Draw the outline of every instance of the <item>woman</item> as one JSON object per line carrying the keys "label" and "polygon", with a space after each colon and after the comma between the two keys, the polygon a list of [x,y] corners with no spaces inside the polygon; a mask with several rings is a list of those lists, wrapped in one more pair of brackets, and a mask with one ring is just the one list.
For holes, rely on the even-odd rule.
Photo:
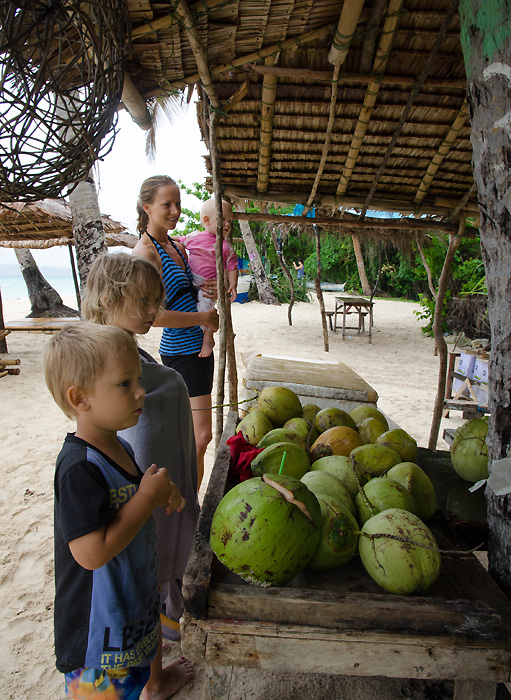
{"label": "woman", "polygon": [[[174,180],[167,176],[155,176],[143,181],[137,203],[139,241],[133,250],[133,254],[155,263],[161,271],[166,294],[165,310],[157,316],[154,325],[164,328],[160,345],[160,353],[163,364],[180,372],[187,386],[191,402],[197,454],[198,482],[199,488],[204,475],[204,459],[207,446],[212,438],[211,396],[214,368],[214,356],[199,357],[203,341],[202,324],[214,331],[218,330],[219,318],[215,308],[202,312],[197,311],[192,275],[187,262],[184,246],[168,237],[168,231],[175,229],[181,214],[180,191]],[[216,298],[216,280],[205,280],[204,289],[212,298]]]}

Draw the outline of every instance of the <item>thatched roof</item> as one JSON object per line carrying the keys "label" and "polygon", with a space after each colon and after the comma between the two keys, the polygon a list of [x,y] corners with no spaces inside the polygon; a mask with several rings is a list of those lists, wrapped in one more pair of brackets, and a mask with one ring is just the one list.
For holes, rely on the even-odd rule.
{"label": "thatched roof", "polygon": [[[59,245],[73,244],[72,219],[71,211],[64,201],[53,199],[46,199],[32,204],[20,203],[0,204],[0,247],[23,248],[46,248]],[[111,220],[109,216],[103,214],[102,219],[107,245],[134,247],[138,238],[128,233],[125,226],[118,222]]]}
{"label": "thatched roof", "polygon": [[[199,88],[198,121],[207,146],[211,95],[216,95],[225,114],[217,133],[223,187],[226,194],[266,202],[318,204],[328,207],[397,211],[408,214],[429,214],[441,221],[458,219],[461,211],[477,216],[471,162],[470,126],[465,96],[465,72],[460,39],[460,25],[454,0],[301,0],[204,0],[194,3],[128,0],[133,26],[132,51],[127,70],[140,94],[146,99],[198,84],[200,75],[205,86]],[[192,24],[182,14],[185,5],[191,10]],[[211,174],[211,157],[205,159]],[[210,75],[210,86],[203,77]]]}

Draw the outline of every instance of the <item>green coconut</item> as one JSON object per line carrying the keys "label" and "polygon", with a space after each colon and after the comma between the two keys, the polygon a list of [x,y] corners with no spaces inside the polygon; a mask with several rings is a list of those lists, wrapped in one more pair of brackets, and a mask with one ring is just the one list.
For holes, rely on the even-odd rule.
{"label": "green coconut", "polygon": [[371,443],[362,445],[354,448],[350,453],[350,457],[354,460],[358,469],[367,473],[372,477],[379,476],[395,465],[402,461],[400,455],[393,449],[383,445],[375,444]]}
{"label": "green coconut", "polygon": [[347,412],[337,407],[331,407],[320,410],[316,415],[314,425],[319,434],[320,434],[333,427],[340,426],[345,426],[354,429],[356,428],[355,422]]}
{"label": "green coconut", "polygon": [[472,419],[467,421],[457,429],[451,447],[451,461],[454,469],[460,478],[473,483],[489,477],[488,466],[488,448],[486,444],[486,439],[488,431],[488,425],[486,420],[482,419]]}
{"label": "green coconut", "polygon": [[413,437],[409,435],[406,431],[400,428],[388,430],[377,438],[377,444],[383,445],[389,447],[398,452],[401,458],[400,461],[405,462],[409,461],[416,462],[418,450],[417,443]]}
{"label": "green coconut", "polygon": [[286,387],[274,386],[276,387],[265,387],[259,395],[257,400],[258,404],[270,420],[274,427],[281,427],[290,419],[294,417],[302,417],[302,406],[299,397],[291,390]]}
{"label": "green coconut", "polygon": [[353,500],[359,491],[355,468],[362,486],[367,480],[365,473],[361,467],[354,465],[352,461],[349,457],[340,455],[330,455],[332,456],[323,457],[312,463],[311,467],[311,471],[323,471],[331,474],[339,479],[344,484]]}
{"label": "green coconut", "polygon": [[236,433],[241,432],[244,437],[251,445],[256,446],[266,433],[267,433],[273,429],[273,425],[265,413],[259,409],[251,409],[249,413],[240,421],[235,430]]}
{"label": "green coconut", "polygon": [[384,414],[380,411],[374,405],[370,404],[362,404],[357,406],[350,411],[350,415],[353,419],[357,426],[365,419],[369,417],[373,417],[378,419],[386,426],[386,430],[390,429],[389,428],[388,422]]}
{"label": "green coconut", "polygon": [[307,453],[296,444],[288,442],[280,442],[268,446],[253,459],[250,466],[254,476],[261,476],[266,473],[278,474],[281,468],[284,452],[286,453],[282,470],[283,474],[299,479],[310,469],[310,462]]}
{"label": "green coconut", "polygon": [[355,499],[355,503],[358,521],[361,525],[378,513],[391,508],[397,508],[409,511],[418,516],[418,507],[413,496],[398,482],[386,477],[375,477],[366,483],[363,489],[363,493],[359,493]]}
{"label": "green coconut", "polygon": [[320,571],[333,569],[348,563],[356,554],[358,547],[358,534],[359,528],[356,520],[348,510],[332,497],[321,494],[317,497],[321,508],[320,541],[306,568],[311,570]]}
{"label": "green coconut", "polygon": [[400,483],[414,498],[418,509],[417,513],[422,520],[428,520],[436,513],[436,496],[434,487],[429,477],[417,464],[410,462],[401,462],[393,467],[386,473],[386,477],[390,478]]}
{"label": "green coconut", "polygon": [[[390,593],[406,595],[424,592],[435,582],[440,573],[441,559],[436,541],[430,530],[416,515],[402,509],[388,509],[369,519],[362,527],[362,534],[359,538],[359,552],[362,563],[369,575],[386,591]],[[400,540],[390,539],[397,536]]]}
{"label": "green coconut", "polygon": [[294,431],[299,437],[303,438],[308,446],[312,445],[319,436],[317,430],[303,418],[296,417],[289,420],[284,424],[283,429]]}
{"label": "green coconut", "polygon": [[289,476],[272,474],[242,482],[227,492],[218,505],[212,520],[210,540],[211,548],[217,557],[225,566],[251,584],[262,586],[282,585],[292,579],[305,567],[317,548],[320,537],[321,511],[317,498],[302,482]]}
{"label": "green coconut", "polygon": [[314,424],[316,414],[320,411],[320,407],[315,404],[307,404],[303,405],[302,411],[302,415],[303,419],[307,421],[310,426],[313,426]]}
{"label": "green coconut", "polygon": [[317,471],[309,471],[301,477],[301,481],[317,496],[324,495],[332,497],[345,507],[356,518],[356,509],[352,498],[348,490],[338,478],[327,472]]}
{"label": "green coconut", "polygon": [[257,448],[265,448],[273,444],[284,442],[293,442],[304,451],[307,449],[307,443],[306,439],[293,430],[288,429],[281,427],[283,428],[275,428],[266,433],[257,444]]}
{"label": "green coconut", "polygon": [[382,421],[374,417],[367,417],[357,424],[357,429],[364,443],[369,444],[374,444],[380,435],[389,429],[384,425]]}

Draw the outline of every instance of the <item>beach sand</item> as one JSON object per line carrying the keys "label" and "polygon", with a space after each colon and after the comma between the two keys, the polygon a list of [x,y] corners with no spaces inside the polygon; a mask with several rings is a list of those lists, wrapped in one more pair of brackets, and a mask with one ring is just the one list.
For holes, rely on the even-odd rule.
{"label": "beach sand", "polygon": [[[7,338],[9,356],[21,360],[21,374],[0,379],[0,404],[2,408],[2,471],[4,483],[0,496],[2,526],[0,588],[0,630],[4,652],[0,656],[0,695],[1,699],[60,700],[64,698],[63,677],[54,667],[53,644],[53,476],[55,460],[66,433],[74,426],[60,411],[46,389],[42,372],[42,352],[47,335],[14,331]],[[345,363],[371,385],[379,395],[378,405],[389,417],[412,435],[420,445],[427,448],[438,379],[438,359],[434,354],[434,340],[421,334],[421,322],[414,313],[420,305],[401,301],[375,300],[373,342],[355,334],[343,341],[340,334],[329,333],[330,353],[324,353],[318,303],[300,303],[293,308],[293,327],[288,326],[286,305],[271,307],[254,302],[232,305],[240,386],[245,372],[241,355],[253,352]],[[383,700],[402,697],[425,698],[421,683],[396,680],[341,678],[295,674],[260,674],[242,669],[236,673],[229,699],[262,698],[266,700],[292,698],[345,698],[349,700]],[[3,301],[5,321],[23,318],[30,310],[28,300]],[[173,697],[189,700],[202,698],[201,670],[198,666],[195,680]],[[141,346],[157,358],[161,329],[153,329],[141,341]],[[460,412],[451,412],[450,417],[443,419],[437,448],[449,449],[442,438],[443,428],[459,426],[463,421]],[[214,447],[210,446],[207,456],[206,477],[200,496],[204,494],[214,455]],[[180,656],[179,644],[170,644],[168,659]],[[333,294],[326,293],[326,307],[333,310]],[[63,300],[73,307],[73,298]]]}

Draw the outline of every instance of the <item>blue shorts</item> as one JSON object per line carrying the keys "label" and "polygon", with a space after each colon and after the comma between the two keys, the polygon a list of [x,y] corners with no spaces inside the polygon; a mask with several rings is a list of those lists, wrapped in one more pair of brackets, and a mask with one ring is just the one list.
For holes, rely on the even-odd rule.
{"label": "blue shorts", "polygon": [[149,678],[150,672],[150,666],[140,668],[106,669],[81,668],[65,674],[65,686],[66,694],[74,700],[139,700],[140,695]]}

